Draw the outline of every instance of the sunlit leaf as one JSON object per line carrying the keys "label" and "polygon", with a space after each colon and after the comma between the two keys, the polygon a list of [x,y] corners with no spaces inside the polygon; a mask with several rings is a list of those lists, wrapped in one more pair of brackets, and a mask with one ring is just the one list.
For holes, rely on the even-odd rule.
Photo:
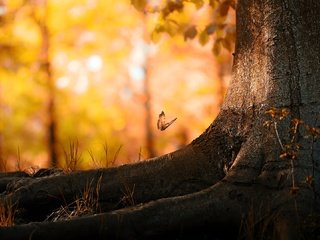
{"label": "sunlit leaf", "polygon": [[303,121],[302,120],[297,118],[293,118],[291,121],[292,125],[296,126],[303,123]]}
{"label": "sunlit leaf", "polygon": [[236,0],[231,0],[230,2],[230,6],[234,9],[236,9]]}
{"label": "sunlit leaf", "polygon": [[171,0],[167,3],[166,7],[163,8],[162,13],[163,18],[165,18],[169,15],[175,11],[181,12],[183,9],[183,2],[181,1],[175,1]]}
{"label": "sunlit leaf", "polygon": [[270,115],[272,118],[275,117],[276,113],[277,113],[277,109],[273,107],[269,108],[271,109],[266,110],[266,112],[265,113]]}
{"label": "sunlit leaf", "polygon": [[144,10],[145,6],[146,8],[147,1],[145,0],[131,0],[131,4],[138,10],[140,11]]}
{"label": "sunlit leaf", "polygon": [[305,124],[305,128],[308,134],[308,135],[319,138],[320,136],[320,128],[313,127],[307,124]]}
{"label": "sunlit leaf", "polygon": [[278,108],[272,107],[265,112],[270,115],[273,119],[274,118],[281,120],[287,117],[290,112],[291,111],[287,108]]}
{"label": "sunlit leaf", "polygon": [[199,43],[203,46],[207,44],[209,40],[209,36],[205,30],[201,32],[199,36]]}
{"label": "sunlit leaf", "polygon": [[219,9],[219,14],[222,16],[226,16],[228,12],[231,2],[232,1],[227,0],[225,1],[224,1],[220,4]]}
{"label": "sunlit leaf", "polygon": [[157,24],[153,30],[151,34],[151,40],[156,43],[157,42],[160,40],[161,33],[165,32],[165,28],[163,24]]}
{"label": "sunlit leaf", "polygon": [[195,4],[196,8],[199,9],[202,7],[203,7],[204,3],[204,1],[202,0],[191,0],[191,2]]}
{"label": "sunlit leaf", "polygon": [[309,175],[307,177],[306,175],[305,181],[307,184],[311,186],[312,184],[313,186],[314,180],[313,176]]}
{"label": "sunlit leaf", "polygon": [[213,9],[214,8],[218,5],[219,1],[220,0],[209,0],[209,7],[210,5]]}
{"label": "sunlit leaf", "polygon": [[210,23],[210,24],[206,26],[205,30],[208,35],[213,34],[214,33],[216,28],[214,23]]}
{"label": "sunlit leaf", "polygon": [[196,26],[192,26],[190,27],[185,31],[184,35],[184,39],[185,41],[189,39],[194,39],[196,36],[198,32],[196,28]]}
{"label": "sunlit leaf", "polygon": [[229,32],[227,32],[227,33],[223,39],[223,42],[222,43],[224,48],[225,48],[230,52],[232,52],[234,48],[235,40],[235,32],[231,31]]}
{"label": "sunlit leaf", "polygon": [[282,108],[280,111],[280,120],[286,117],[287,117],[290,112],[291,111],[287,108]]}
{"label": "sunlit leaf", "polygon": [[216,56],[218,56],[220,54],[221,50],[221,39],[216,39],[218,40],[214,41],[212,49],[213,54]]}
{"label": "sunlit leaf", "polygon": [[170,19],[166,21],[164,27],[164,31],[168,33],[170,36],[174,36],[178,31],[179,25],[176,21]]}
{"label": "sunlit leaf", "polygon": [[230,53],[232,50],[232,43],[230,42],[228,38],[225,38],[221,40],[222,46],[228,50]]}
{"label": "sunlit leaf", "polygon": [[159,42],[159,41],[161,37],[161,33],[155,30],[153,30],[150,37],[151,37],[151,41],[155,43]]}
{"label": "sunlit leaf", "polygon": [[263,124],[263,126],[270,128],[269,127],[274,123],[272,121],[268,120],[269,121],[265,121]]}
{"label": "sunlit leaf", "polygon": [[280,159],[283,159],[287,157],[288,155],[288,153],[283,153],[281,154],[280,155]]}
{"label": "sunlit leaf", "polygon": [[201,45],[205,45],[209,40],[209,36],[215,32],[216,28],[215,24],[213,23],[209,23],[211,24],[207,25],[205,29],[200,33],[199,37],[199,41]]}
{"label": "sunlit leaf", "polygon": [[178,31],[179,27],[179,25],[175,20],[166,18],[168,19],[166,19],[161,21],[161,23],[158,23],[151,34],[151,37],[152,41],[156,42],[159,40],[160,36],[161,33],[165,32],[169,34],[170,36],[174,36]]}

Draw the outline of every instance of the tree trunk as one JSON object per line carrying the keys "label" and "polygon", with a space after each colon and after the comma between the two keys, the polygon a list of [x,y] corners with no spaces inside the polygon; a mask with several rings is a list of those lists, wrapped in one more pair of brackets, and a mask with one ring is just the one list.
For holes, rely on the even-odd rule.
{"label": "tree trunk", "polygon": [[[320,78],[320,2],[315,0],[238,0],[237,9],[237,36],[233,72],[233,78],[220,114],[204,133],[185,148],[173,153],[141,163],[104,170],[94,170],[28,180],[28,184],[12,186],[10,194],[4,194],[3,199],[14,202],[25,211],[32,210],[46,202],[53,206],[65,195],[65,201],[69,203],[91,183],[99,189],[97,198],[101,203],[108,202],[108,206],[100,214],[74,218],[65,221],[32,223],[0,229],[0,239],[53,239],[102,238],[122,239],[189,238],[196,232],[197,238],[215,238],[222,232],[219,238],[241,237],[248,239],[300,239],[305,232],[302,224],[310,214],[318,213],[319,199],[319,159],[320,145],[314,141],[318,136],[317,129],[301,127],[316,123],[319,110],[320,88],[317,82]],[[124,199],[135,206],[117,204]],[[129,186],[126,192],[120,190],[123,185]],[[307,237],[315,239],[315,233]]]}
{"label": "tree trunk", "polygon": [[[151,82],[152,78],[150,76],[150,50],[148,49],[143,49],[144,51],[145,57],[144,55],[145,60],[142,67],[143,67],[144,74],[143,91],[144,96],[145,100],[144,102],[145,116],[145,133],[146,147],[148,155],[147,154],[148,158],[152,158],[156,156],[156,151],[154,141],[154,135],[152,125],[153,121],[152,116],[152,93]],[[143,37],[144,39],[142,43],[146,45],[142,48],[147,48],[147,42],[149,42],[147,34],[148,34],[146,25],[147,17],[145,13],[144,12],[142,20],[143,19],[142,25],[143,27]]]}
{"label": "tree trunk", "polygon": [[56,132],[57,124],[57,120],[55,112],[55,87],[54,80],[52,72],[52,67],[50,57],[50,35],[48,25],[48,6],[47,0],[44,0],[42,4],[43,10],[42,8],[43,13],[44,11],[42,19],[37,19],[40,30],[42,43],[41,46],[40,58],[41,64],[41,69],[43,72],[46,79],[48,93],[47,112],[47,141],[49,157],[49,163],[51,167],[57,167],[58,165],[57,135]]}
{"label": "tree trunk", "polygon": [[151,99],[151,95],[150,80],[149,65],[148,61],[150,61],[148,56],[147,55],[145,65],[143,68],[145,74],[144,79],[144,94],[145,100],[144,104],[145,116],[145,128],[146,144],[146,148],[148,153],[148,157],[153,157],[157,154],[156,153],[154,146],[154,136],[152,128],[152,118]]}

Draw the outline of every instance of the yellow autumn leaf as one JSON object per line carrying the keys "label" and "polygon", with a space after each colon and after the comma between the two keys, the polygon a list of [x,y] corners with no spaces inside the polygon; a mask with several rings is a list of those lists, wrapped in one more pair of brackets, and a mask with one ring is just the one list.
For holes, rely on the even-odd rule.
{"label": "yellow autumn leaf", "polygon": [[139,11],[145,10],[144,9],[146,6],[146,2],[147,4],[146,0],[131,0],[131,4]]}
{"label": "yellow autumn leaf", "polygon": [[205,30],[203,31],[199,34],[199,42],[202,46],[206,45],[209,40],[209,36]]}
{"label": "yellow autumn leaf", "polygon": [[212,49],[213,54],[216,56],[218,56],[220,54],[221,48],[221,39],[216,39],[218,40],[214,41]]}
{"label": "yellow autumn leaf", "polygon": [[204,1],[202,0],[191,0],[191,2],[195,4],[196,8],[198,9],[202,8],[203,4],[204,6]]}
{"label": "yellow autumn leaf", "polygon": [[192,39],[191,40],[195,38],[198,32],[196,28],[196,26],[192,25],[194,26],[189,27],[184,33],[184,40],[187,41],[188,39]]}

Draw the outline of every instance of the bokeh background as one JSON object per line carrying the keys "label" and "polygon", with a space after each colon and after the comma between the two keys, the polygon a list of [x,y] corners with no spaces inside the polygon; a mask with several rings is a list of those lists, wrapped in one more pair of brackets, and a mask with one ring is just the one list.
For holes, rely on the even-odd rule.
{"label": "bokeh background", "polygon": [[[0,171],[8,171],[34,169],[55,165],[64,167],[68,158],[77,159],[76,168],[81,169],[124,164],[140,161],[175,150],[189,143],[206,129],[218,113],[230,79],[232,55],[230,51],[222,47],[217,55],[212,53],[212,45],[215,35],[204,44],[195,39],[188,39],[182,34],[152,34],[158,20],[157,14],[145,14],[136,10],[128,0],[0,0]],[[192,3],[186,5],[184,13],[176,16],[181,24],[195,23],[199,26],[206,26],[212,19],[213,14],[206,5],[196,12]],[[164,131],[159,131],[156,127],[158,116],[163,110],[168,120],[177,117],[177,121]],[[228,15],[228,20],[232,25],[235,16],[231,11]]]}

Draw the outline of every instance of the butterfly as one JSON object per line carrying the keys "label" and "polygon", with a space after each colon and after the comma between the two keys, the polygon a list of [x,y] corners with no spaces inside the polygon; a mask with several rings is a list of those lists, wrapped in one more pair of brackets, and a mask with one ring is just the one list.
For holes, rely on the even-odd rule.
{"label": "butterfly", "polygon": [[157,123],[157,128],[161,131],[163,131],[171,125],[177,118],[175,118],[169,122],[166,122],[165,117],[165,113],[162,111],[159,115],[159,117]]}

